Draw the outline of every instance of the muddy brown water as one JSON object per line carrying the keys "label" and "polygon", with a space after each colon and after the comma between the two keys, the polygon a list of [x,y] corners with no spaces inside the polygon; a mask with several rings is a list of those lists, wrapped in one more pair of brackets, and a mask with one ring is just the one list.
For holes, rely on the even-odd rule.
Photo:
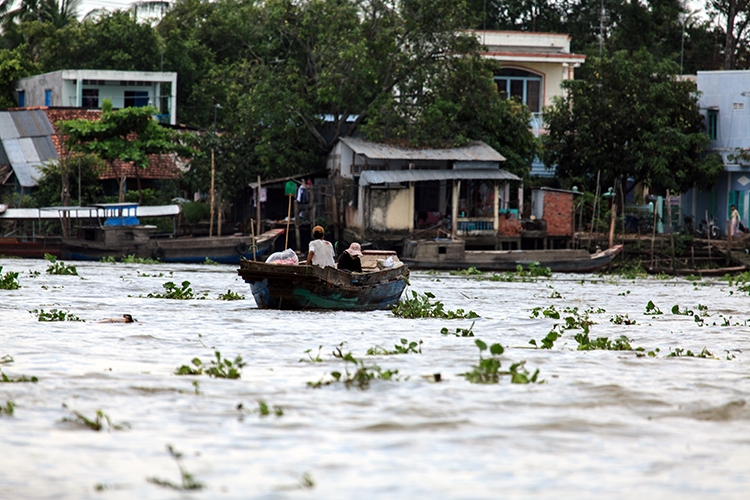
{"label": "muddy brown water", "polygon": [[[750,484],[750,295],[720,280],[634,279],[562,274],[532,282],[491,282],[444,274],[412,273],[411,289],[432,292],[450,309],[471,309],[481,316],[472,327],[477,338],[506,347],[501,366],[524,360],[530,370],[539,369],[543,384],[517,385],[504,378],[496,385],[472,385],[461,376],[479,359],[474,339],[440,334],[441,328],[468,328],[473,320],[399,319],[386,312],[286,312],[259,310],[232,266],[76,263],[80,277],[47,275],[45,261],[0,259],[3,272],[20,271],[21,290],[0,290],[0,355],[14,358],[0,367],[8,377],[37,376],[38,383],[0,383],[0,406],[15,402],[13,416],[0,416],[0,499],[109,499],[456,498],[634,498],[747,499]],[[627,336],[634,347],[660,351],[655,358],[622,351],[578,351],[573,336],[581,330],[567,330],[551,349],[531,349],[529,339],[541,340],[558,320],[529,317],[532,307],[604,309],[592,314],[591,338]],[[403,376],[399,381],[373,381],[368,390],[348,389],[338,383],[316,389],[306,387],[345,365],[330,354],[344,340],[344,351]],[[176,368],[197,357],[207,364],[217,350],[229,360],[241,355],[246,364],[239,380],[173,375]],[[184,467],[205,488],[183,493],[154,484],[149,478],[180,484],[180,472],[166,445],[182,453]],[[206,300],[169,300],[138,297],[163,292],[162,283],[186,281]],[[129,423],[129,429],[94,432],[74,421],[73,410],[93,419],[99,409],[115,424]],[[403,338],[422,342],[422,354],[366,357],[368,347],[391,348]],[[38,322],[31,309],[70,311],[86,322]],[[665,356],[676,347],[698,353],[705,347],[715,359]],[[671,314],[674,304],[698,312],[700,305],[708,307],[701,324],[692,316]],[[283,416],[258,416],[258,401],[283,409]],[[132,313],[136,324],[95,322]],[[241,302],[216,299],[228,289],[246,296]],[[649,299],[664,312],[660,316],[643,315]],[[626,314],[636,325],[616,325],[609,320]],[[320,363],[299,362],[317,351],[322,346]],[[302,487],[305,475],[313,481],[313,487]],[[441,373],[441,383],[431,381],[434,373]]]}

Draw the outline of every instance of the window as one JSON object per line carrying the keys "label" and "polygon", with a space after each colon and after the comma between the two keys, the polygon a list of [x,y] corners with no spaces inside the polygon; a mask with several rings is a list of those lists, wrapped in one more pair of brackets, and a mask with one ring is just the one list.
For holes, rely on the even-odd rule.
{"label": "window", "polygon": [[45,89],[45,106],[49,107],[50,105],[51,107],[52,95],[52,90],[50,89]]}
{"label": "window", "polygon": [[18,92],[18,103],[19,107],[25,107],[25,91],[21,90],[19,91]]}
{"label": "window", "polygon": [[99,108],[99,89],[82,89],[82,108]]}
{"label": "window", "polygon": [[717,140],[718,136],[718,110],[708,110],[707,117],[707,133],[711,140]]}
{"label": "window", "polygon": [[541,89],[542,77],[527,71],[518,69],[502,69],[499,74],[495,76],[495,81],[498,87],[498,91],[505,94],[507,98],[516,98],[527,105],[532,113],[537,113],[541,112]]}
{"label": "window", "polygon": [[148,91],[124,91],[124,107],[143,107],[148,105]]}

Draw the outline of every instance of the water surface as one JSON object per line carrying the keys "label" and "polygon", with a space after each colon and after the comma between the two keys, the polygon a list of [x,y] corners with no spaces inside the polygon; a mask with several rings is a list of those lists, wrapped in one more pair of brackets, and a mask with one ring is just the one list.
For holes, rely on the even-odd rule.
{"label": "water surface", "polygon": [[[3,272],[20,271],[21,290],[0,291],[0,356],[9,355],[15,360],[0,367],[9,377],[37,376],[39,383],[0,384],[0,406],[11,400],[17,404],[13,417],[0,416],[0,498],[56,499],[291,498],[431,498],[464,499],[489,498],[747,498],[750,487],[750,341],[748,294],[719,280],[619,279],[563,274],[533,282],[493,282],[443,274],[412,273],[412,289],[431,292],[450,309],[471,309],[481,315],[472,328],[477,338],[507,347],[501,358],[503,369],[523,359],[531,370],[539,369],[543,384],[517,385],[504,378],[498,385],[474,385],[460,376],[479,359],[474,339],[440,334],[441,328],[469,328],[471,320],[399,319],[387,312],[287,312],[259,310],[232,266],[76,263],[80,277],[47,275],[45,261],[0,259]],[[558,320],[529,317],[532,307],[594,309],[590,337],[628,336],[633,346],[661,350],[655,358],[622,351],[577,351],[573,336],[581,330],[566,331],[550,350],[530,348],[529,339],[541,340]],[[330,354],[344,340],[343,351],[409,378],[398,381],[374,381],[366,391],[335,384],[312,390],[306,385],[343,369],[343,362]],[[239,380],[173,375],[176,368],[197,357],[207,364],[217,350],[229,360],[239,355],[247,363]],[[180,472],[166,445],[184,454],[184,468],[206,487],[202,491],[180,492],[152,484],[147,477],[180,483]],[[75,410],[92,419],[100,409],[116,424],[129,423],[130,429],[98,432],[66,420]],[[162,283],[186,281],[205,299],[180,301],[139,297],[163,292]],[[422,354],[366,357],[367,349],[378,345],[390,349],[403,338],[422,342]],[[86,322],[38,322],[31,309],[70,311]],[[697,311],[699,304],[708,308],[701,325],[691,316],[671,314],[672,305]],[[666,357],[675,347],[698,353],[705,347],[715,358]],[[258,401],[283,408],[283,417],[257,415]],[[133,325],[95,322],[126,313],[138,319]],[[228,289],[246,296],[241,302],[216,299]],[[649,299],[664,312],[661,316],[643,315]],[[636,325],[616,325],[609,320],[626,314]],[[317,351],[322,346],[320,363],[299,362]],[[315,482],[313,488],[301,488],[305,473]]]}

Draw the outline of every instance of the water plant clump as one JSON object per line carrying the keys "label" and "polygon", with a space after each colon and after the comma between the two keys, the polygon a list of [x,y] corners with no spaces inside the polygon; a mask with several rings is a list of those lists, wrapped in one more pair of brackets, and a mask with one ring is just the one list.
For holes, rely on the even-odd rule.
{"label": "water plant clump", "polygon": [[14,402],[10,400],[7,400],[4,406],[0,405],[0,416],[4,415],[10,417],[14,415],[15,406],[16,406]]}
{"label": "water plant clump", "polygon": [[539,278],[544,277],[548,278],[552,276],[551,268],[538,265],[539,263],[532,262],[528,264],[528,269],[524,269],[522,265],[517,265],[516,270],[498,274],[494,273],[488,277],[481,276],[476,278],[478,280],[485,280],[497,282],[536,282]]}
{"label": "water plant clump", "polygon": [[450,271],[450,275],[465,276],[477,275],[481,275],[484,273],[483,272],[479,270],[474,266],[470,266],[468,269],[456,270]]}
{"label": "water plant clump", "polygon": [[17,279],[20,273],[16,272],[7,272],[3,274],[2,271],[3,267],[0,265],[0,290],[15,290],[20,288],[20,285]]}
{"label": "water plant clump", "polygon": [[127,264],[162,264],[162,261],[156,259],[148,258],[137,257],[133,254],[127,255],[122,257],[120,262]]}
{"label": "water plant clump", "polygon": [[76,423],[98,432],[106,428],[110,430],[122,430],[131,426],[127,423],[117,424],[113,423],[108,415],[99,409],[96,413],[93,419],[90,419],[78,411],[72,411],[73,417],[67,417],[63,419],[63,421]]}
{"label": "water plant clump", "polygon": [[400,344],[394,344],[394,350],[390,351],[380,346],[371,347],[367,351],[366,355],[386,355],[407,354],[411,353],[418,354],[422,353],[421,345],[423,344],[422,339],[418,342],[414,341],[409,342],[406,338],[400,339]]}
{"label": "water plant clump", "polygon": [[34,309],[29,311],[29,312],[37,317],[40,322],[70,321],[82,322],[85,321],[74,314],[64,310],[52,309],[48,312],[43,309],[40,310]]}
{"label": "water plant clump", "polygon": [[[525,361],[512,364],[508,371],[500,371],[501,363],[497,356],[503,355],[504,349],[498,342],[489,346],[482,340],[476,338],[475,343],[479,350],[479,361],[477,365],[473,366],[471,371],[460,374],[472,383],[485,384],[494,384],[499,383],[501,377],[506,376],[510,377],[512,383],[517,384],[540,383],[543,381],[538,381],[539,370],[538,369],[532,374],[525,367]],[[491,357],[485,357],[481,354],[485,351],[489,351]]]}
{"label": "water plant clump", "polygon": [[[475,323],[474,321],[468,328],[462,328],[458,327],[453,334],[458,337],[474,337],[473,327]],[[446,326],[441,329],[441,334],[446,335],[452,334]]]}
{"label": "water plant clump", "polygon": [[190,286],[192,284],[188,281],[183,281],[180,288],[175,283],[170,281],[165,283],[162,285],[166,292],[162,294],[156,293],[150,293],[145,297],[150,298],[155,298],[168,299],[181,300],[204,299],[208,293],[205,293],[201,296],[196,296]]}
{"label": "water plant clump", "polygon": [[628,314],[623,315],[617,314],[614,317],[610,318],[610,322],[617,325],[635,325],[637,320],[629,318]]}
{"label": "water plant clump", "polygon": [[71,265],[67,265],[63,262],[58,262],[56,256],[46,253],[45,252],[44,258],[51,263],[48,267],[46,271],[48,274],[59,275],[71,275],[78,276],[78,273],[76,267]]}
{"label": "water plant clump", "polygon": [[551,349],[553,346],[555,341],[560,338],[562,334],[555,331],[556,324],[551,331],[542,339],[540,341],[538,346],[536,339],[529,340],[529,344],[539,348],[546,349]]}
{"label": "water plant clump", "polygon": [[419,295],[416,291],[412,290],[412,298],[402,298],[391,310],[392,314],[398,317],[410,319],[417,318],[467,319],[471,319],[480,317],[473,310],[465,311],[462,309],[457,309],[456,311],[446,310],[442,302],[438,301],[430,302],[436,296],[429,291]]}
{"label": "water plant clump", "polygon": [[283,409],[275,404],[272,408],[264,401],[259,399],[258,404],[259,408],[258,409],[259,416],[264,417],[270,415],[272,410],[276,417],[280,417],[284,415]]}
{"label": "water plant clump", "polygon": [[648,303],[647,303],[644,315],[660,315],[664,313],[653,303],[650,299]]}
{"label": "water plant clump", "polygon": [[221,357],[220,351],[215,351],[215,359],[211,360],[208,366],[203,363],[198,357],[194,358],[191,362],[193,366],[187,365],[182,365],[175,370],[175,375],[206,375],[216,378],[237,379],[241,378],[241,370],[246,364],[238,354],[233,361]]}
{"label": "water plant clump", "polygon": [[[330,385],[334,383],[343,383],[348,390],[353,386],[363,390],[369,388],[371,380],[380,380],[397,381],[402,379],[398,375],[398,370],[383,370],[377,365],[367,365],[362,361],[354,358],[351,352],[343,353],[342,348],[345,342],[342,342],[333,353],[334,357],[341,359],[345,362],[343,373],[338,371],[332,371],[329,378],[323,378],[316,382],[307,382],[308,386],[314,388],[320,388],[325,385]],[[355,365],[351,372],[349,369],[350,363]]]}
{"label": "water plant clump", "polygon": [[707,359],[710,358],[715,359],[715,356],[704,347],[698,354],[694,353],[690,350],[686,350],[682,348],[670,348],[670,353],[665,357],[694,357]]}
{"label": "water plant clump", "polygon": [[634,350],[630,343],[630,339],[623,335],[622,335],[610,341],[607,337],[600,337],[593,340],[589,338],[588,333],[579,333],[574,336],[574,340],[579,344],[577,350],[599,350],[630,351]]}
{"label": "water plant clump", "polygon": [[203,489],[205,486],[202,482],[196,481],[192,474],[188,472],[183,462],[183,454],[175,450],[171,445],[167,445],[167,449],[172,457],[174,458],[178,466],[181,476],[181,484],[176,484],[168,480],[161,479],[156,477],[151,477],[147,478],[148,482],[164,487],[170,488],[179,491],[190,491]]}
{"label": "water plant clump", "polygon": [[15,378],[8,377],[5,373],[0,370],[0,383],[37,383],[39,379],[35,376],[30,377],[22,376]]}
{"label": "water plant clump", "polygon": [[228,290],[227,293],[221,294],[218,297],[219,300],[233,301],[236,300],[244,300],[244,296],[238,293]]}
{"label": "water plant clump", "polygon": [[313,357],[311,353],[313,349],[308,349],[303,353],[307,354],[308,358],[309,359],[303,359],[305,358],[300,359],[300,362],[321,362],[323,361],[320,355],[321,349],[322,351],[322,346],[320,346],[319,345],[317,354]]}

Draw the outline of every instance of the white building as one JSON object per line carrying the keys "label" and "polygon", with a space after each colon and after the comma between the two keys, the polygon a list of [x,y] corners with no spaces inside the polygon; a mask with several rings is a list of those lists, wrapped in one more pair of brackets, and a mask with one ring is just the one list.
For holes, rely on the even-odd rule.
{"label": "white building", "polygon": [[31,107],[44,106],[51,107],[100,108],[104,99],[110,99],[114,108],[137,107],[151,105],[159,109],[159,117],[161,121],[176,125],[176,104],[177,72],[149,72],[102,70],[61,70],[21,79],[17,82],[15,92],[19,107]]}

